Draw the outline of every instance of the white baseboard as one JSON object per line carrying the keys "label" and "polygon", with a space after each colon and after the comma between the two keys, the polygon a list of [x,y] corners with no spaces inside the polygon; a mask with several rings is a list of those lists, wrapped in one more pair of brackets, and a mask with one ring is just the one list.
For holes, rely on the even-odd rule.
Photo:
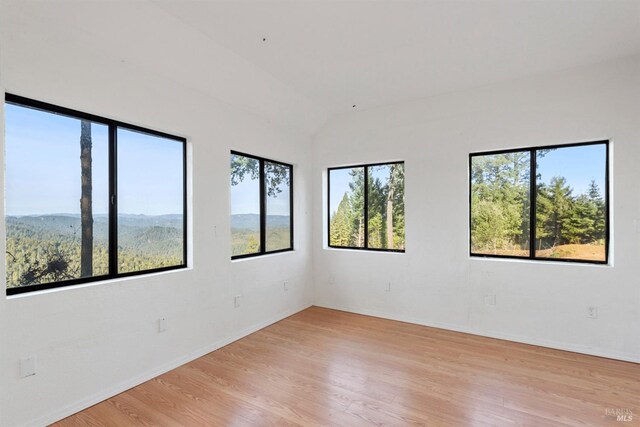
{"label": "white baseboard", "polygon": [[34,420],[25,425],[37,427],[46,426],[76,413],[134,387],[207,354],[268,326],[305,309],[313,304],[306,304],[296,308],[279,314],[266,320],[253,325],[237,333],[191,353],[143,373],[137,376],[93,395],[87,398],[72,404]]}
{"label": "white baseboard", "polygon": [[627,362],[640,363],[640,354],[626,353],[591,347],[564,343],[518,335],[492,331],[488,331],[451,324],[439,322],[433,322],[402,315],[367,309],[350,307],[332,304],[313,304],[316,306],[376,317],[404,322],[453,331],[527,344],[560,350],[595,356],[618,360]]}

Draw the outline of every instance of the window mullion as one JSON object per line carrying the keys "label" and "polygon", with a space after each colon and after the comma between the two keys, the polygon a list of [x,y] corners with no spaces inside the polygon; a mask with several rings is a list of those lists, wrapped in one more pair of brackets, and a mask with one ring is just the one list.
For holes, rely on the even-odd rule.
{"label": "window mullion", "polygon": [[117,203],[117,128],[116,124],[110,124],[109,127],[109,247],[108,251],[109,257],[109,274],[112,278],[118,275],[118,261],[117,256],[118,252],[117,217],[118,212]]}
{"label": "window mullion", "polygon": [[294,181],[294,177],[293,168],[292,164],[289,168],[289,197],[290,219],[290,247],[293,251],[294,245],[294,207],[293,203]]}
{"label": "window mullion", "polygon": [[536,186],[537,177],[536,168],[537,170],[536,159],[537,153],[535,149],[530,149],[530,204],[529,208],[530,218],[530,253],[529,257],[532,259],[536,258],[535,246],[536,238],[536,230],[537,226],[536,222],[537,218],[536,213],[536,208],[537,184]]}
{"label": "window mullion", "polygon": [[369,233],[368,232],[368,210],[369,206],[368,201],[368,188],[369,176],[368,178],[369,170],[369,166],[364,166],[364,199],[363,204],[364,204],[363,208],[364,220],[364,249],[368,249],[369,245],[368,238]]}
{"label": "window mullion", "polygon": [[259,169],[260,191],[260,253],[262,254],[266,253],[266,182],[265,163],[263,159],[259,159]]}

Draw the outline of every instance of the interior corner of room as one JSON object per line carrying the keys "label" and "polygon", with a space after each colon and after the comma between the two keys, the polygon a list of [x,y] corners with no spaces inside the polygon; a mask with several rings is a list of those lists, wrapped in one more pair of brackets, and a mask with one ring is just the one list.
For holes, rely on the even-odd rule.
{"label": "interior corner of room", "polygon": [[4,220],[0,228],[6,295],[0,296],[0,426],[99,425],[452,425],[627,425],[640,421],[640,58],[640,1],[557,2],[553,0],[491,1],[281,1],[213,2],[158,0],[129,1],[0,0],[1,185]]}

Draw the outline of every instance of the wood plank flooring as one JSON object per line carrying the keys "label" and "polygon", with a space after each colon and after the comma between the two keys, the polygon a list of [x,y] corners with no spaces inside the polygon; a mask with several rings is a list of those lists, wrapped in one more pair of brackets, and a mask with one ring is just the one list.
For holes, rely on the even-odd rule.
{"label": "wood plank flooring", "polygon": [[[379,425],[402,426],[640,426],[640,365],[470,335],[316,307],[312,307],[57,423],[57,427],[78,426],[319,426],[366,426]],[[617,421],[617,415],[626,415],[630,421]]]}

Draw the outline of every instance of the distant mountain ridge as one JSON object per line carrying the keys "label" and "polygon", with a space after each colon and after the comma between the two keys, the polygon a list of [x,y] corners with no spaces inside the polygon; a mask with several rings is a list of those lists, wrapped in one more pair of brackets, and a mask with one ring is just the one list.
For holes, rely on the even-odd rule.
{"label": "distant mountain ridge", "polygon": [[[68,232],[72,229],[80,226],[80,214],[56,213],[58,214],[12,215],[7,215],[6,220],[8,224],[33,227],[37,229],[45,228],[49,231]],[[183,223],[183,216],[179,214],[147,215],[140,214],[118,214],[118,227],[165,227],[182,229]],[[260,218],[259,214],[233,214],[231,218],[231,228],[253,230],[259,230]],[[267,224],[271,227],[278,228],[283,227],[288,229],[290,222],[290,217],[286,215],[267,215]],[[108,214],[94,214],[94,227],[99,228],[108,226]]]}
{"label": "distant mountain ridge", "polygon": [[[141,241],[148,241],[154,239],[158,241],[167,240],[174,241],[182,237],[183,222],[182,215],[173,214],[152,216],[148,215],[140,215],[124,214],[118,216],[118,230],[119,246],[128,247],[137,247]],[[8,236],[30,235],[49,236],[55,235],[80,238],[81,220],[79,214],[53,214],[51,215],[42,215],[6,216],[7,232]],[[109,232],[108,216],[104,214],[94,215],[94,224],[93,228],[95,241],[104,243],[108,240]]]}
{"label": "distant mountain ridge", "polygon": [[[260,215],[256,214],[235,214],[231,216],[231,228],[234,229],[258,231],[260,226]],[[267,226],[274,228],[288,228],[290,224],[290,217],[285,215],[267,215]]]}

